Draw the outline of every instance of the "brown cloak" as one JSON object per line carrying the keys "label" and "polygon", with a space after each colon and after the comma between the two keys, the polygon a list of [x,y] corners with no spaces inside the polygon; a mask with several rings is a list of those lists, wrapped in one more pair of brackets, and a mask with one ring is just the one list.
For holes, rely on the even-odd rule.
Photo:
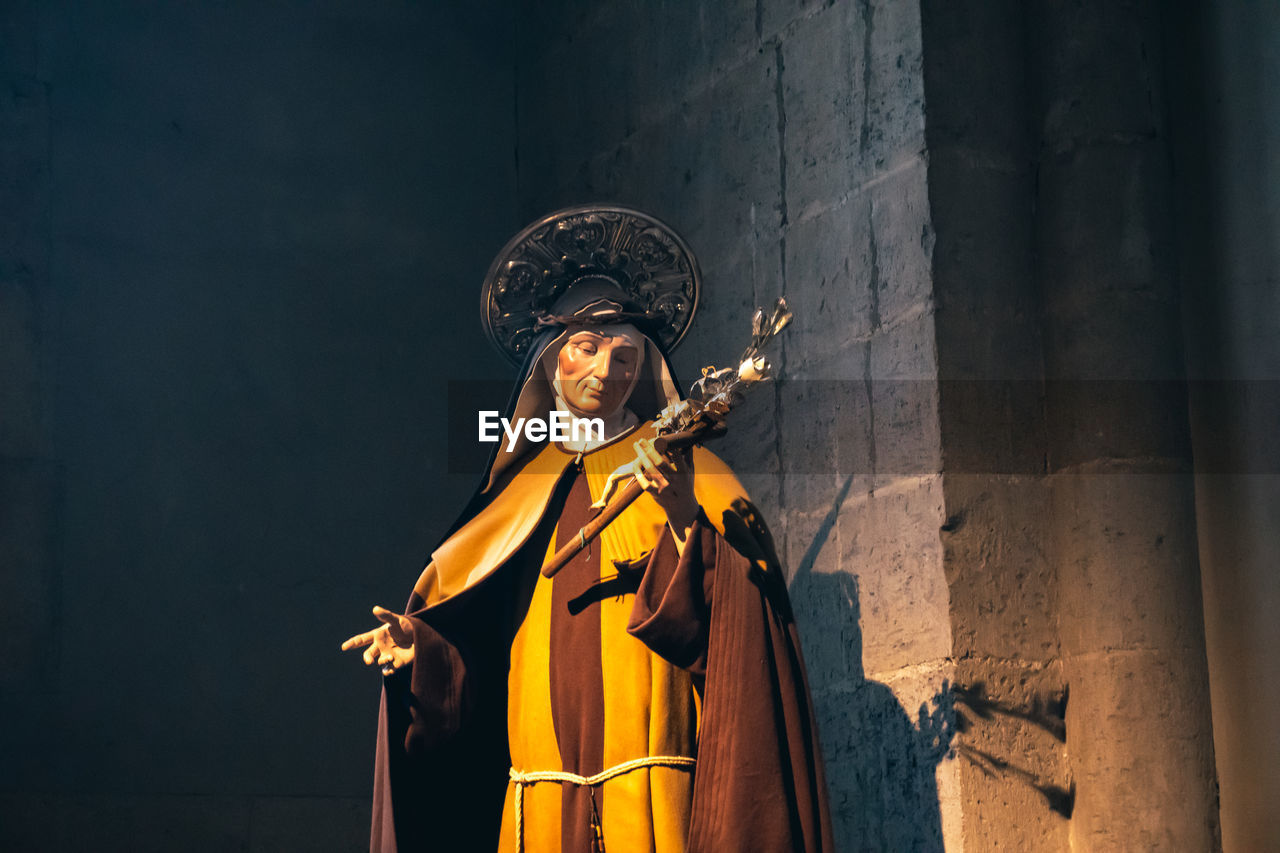
{"label": "brown cloak", "polygon": [[[827,851],[834,850],[818,741],[800,650],[782,573],[767,531],[732,473],[712,454],[698,448],[694,457],[696,495],[703,511],[681,556],[667,531],[652,547],[635,591],[627,631],[671,664],[689,671],[701,688],[702,706],[687,847],[691,851]],[[509,764],[506,695],[511,642],[576,477],[573,456],[549,445],[504,481],[489,503],[436,550],[406,609],[415,624],[416,659],[413,666],[385,679],[379,729],[371,849],[376,851],[497,850]]]}

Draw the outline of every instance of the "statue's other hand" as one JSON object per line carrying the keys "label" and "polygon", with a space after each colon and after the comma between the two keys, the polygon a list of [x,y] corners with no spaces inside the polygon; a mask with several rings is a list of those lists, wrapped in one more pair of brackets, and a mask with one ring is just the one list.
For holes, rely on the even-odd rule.
{"label": "statue's other hand", "polygon": [[678,460],[668,455],[659,454],[650,439],[641,439],[633,444],[638,456],[633,463],[635,478],[666,513],[673,530],[678,535],[691,525],[698,511],[698,505],[694,496],[694,481],[691,461],[687,455],[681,455]]}
{"label": "statue's other hand", "polygon": [[384,675],[389,675],[412,662],[414,658],[413,625],[409,618],[375,605],[372,610],[374,616],[383,623],[377,628],[351,637],[341,644],[342,651],[365,647],[362,658],[367,665],[380,665]]}

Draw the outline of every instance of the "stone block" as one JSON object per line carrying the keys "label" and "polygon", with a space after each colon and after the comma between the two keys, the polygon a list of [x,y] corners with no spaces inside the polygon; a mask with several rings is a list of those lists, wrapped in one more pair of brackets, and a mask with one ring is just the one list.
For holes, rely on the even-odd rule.
{"label": "stone block", "polygon": [[742,64],[758,55],[759,46],[755,26],[756,0],[710,0],[698,4],[667,0],[656,5],[647,1],[612,5],[623,18],[624,31],[632,36],[624,45],[606,42],[598,46],[603,67],[616,67],[616,50],[623,46],[630,58],[625,73],[634,86],[636,114],[641,124],[663,117],[681,102],[695,100],[702,91],[717,85],[724,76],[738,73]]}
{"label": "stone block", "polygon": [[711,446],[729,461],[738,475],[764,475],[777,477],[789,466],[779,466],[778,402],[771,385],[752,389],[730,416],[730,433]]}
{"label": "stone block", "polygon": [[975,656],[1008,659],[1045,660],[1056,656],[1058,651],[1058,597],[1056,572],[1044,545],[1049,535],[1047,520],[1051,517],[1047,484],[1043,478],[947,474],[944,478],[946,525],[941,534],[949,589],[954,653],[958,656]]}
{"label": "stone block", "polygon": [[796,28],[804,25],[805,19],[833,6],[846,6],[854,4],[841,0],[766,0],[757,4],[758,16],[758,25],[761,39],[766,42],[792,36],[793,32]]}
{"label": "stone block", "polygon": [[900,324],[879,329],[870,339],[869,377],[876,381],[901,380],[937,381],[937,357],[934,336],[934,318],[931,311],[923,310],[913,316],[907,316]]}
{"label": "stone block", "polygon": [[791,575],[789,593],[800,631],[811,688],[817,692],[847,688],[863,678],[862,662],[863,642],[859,620],[860,610],[858,578],[840,569],[840,545],[837,525],[838,515],[821,511],[808,512],[790,511],[787,515],[788,524],[785,546],[785,563]]}
{"label": "stone block", "polygon": [[1173,381],[1128,381],[1050,380],[1044,389],[1049,471],[1061,471],[1098,461],[1116,460],[1134,470],[1158,472],[1175,468],[1190,470],[1192,462],[1185,383]]}
{"label": "stone block", "polygon": [[[796,505],[788,511],[788,530],[782,547],[785,563],[795,583],[810,573],[829,574],[840,570],[840,550],[837,523],[850,494],[864,494],[869,484],[866,478],[846,478],[845,482],[835,489],[827,503],[801,499],[792,501]],[[825,481],[814,488],[827,492]],[[817,483],[824,478],[814,474],[810,479]]]}
{"label": "stone block", "polygon": [[956,792],[965,804],[964,839],[966,846],[981,850],[1009,849],[1053,853],[1065,849],[1075,800],[1072,768],[1067,755],[1065,716],[1068,698],[1061,663],[971,658],[958,662],[953,690],[956,737],[953,744],[963,791]]}
{"label": "stone block", "polygon": [[1026,167],[1011,169],[975,158],[969,151],[954,146],[931,150],[929,172],[933,223],[938,235],[932,256],[935,315],[940,381],[939,392],[947,472],[1033,474],[1044,470],[1044,386],[1039,293],[1034,272],[1033,177]]}
{"label": "stone block", "polygon": [[887,671],[949,656],[951,650],[950,609],[939,530],[945,520],[941,478],[935,476],[902,479],[867,494],[850,494],[838,519],[841,570],[858,577],[860,617],[864,641],[863,661],[867,673]]}
{"label": "stone block", "polygon": [[[836,393],[843,389],[844,383],[825,381],[810,381],[791,379],[777,385],[779,444],[778,451],[786,462],[782,467],[786,493],[800,500],[800,505],[793,505],[797,509],[812,510],[827,504],[838,474],[835,468],[838,435],[844,425],[842,414],[836,410]],[[817,486],[814,475],[824,482],[817,492],[801,487],[801,482]]]}
{"label": "stone block", "polygon": [[1053,542],[1058,568],[1059,631],[1063,654],[1081,654],[1093,651],[1147,649],[1202,657],[1204,641],[1191,474],[1136,474],[1101,465],[1086,472],[1053,475],[1050,484],[1050,506],[1055,525]]}
{"label": "stone block", "polygon": [[895,169],[898,164],[921,155],[925,147],[924,87],[920,11],[918,3],[903,3],[892,0],[871,0],[860,5],[863,18],[864,45],[862,79],[865,90],[865,110],[859,133],[859,175],[865,180]]}
{"label": "stone block", "polygon": [[[825,506],[847,478],[870,477],[873,473],[871,432],[872,426],[868,383],[861,379],[812,379],[793,377],[779,381],[778,388],[783,472],[786,477],[813,483],[818,492],[788,488],[788,495],[805,494],[807,502]],[[841,359],[852,363],[865,362],[865,346],[851,348]]]}
{"label": "stone block", "polygon": [[[701,375],[702,368],[708,366],[725,367],[734,366],[751,337],[751,318],[756,307],[769,308],[780,289],[782,273],[777,239],[758,237],[749,231],[741,235],[747,251],[740,252],[722,262],[704,260],[698,245],[690,243],[703,268],[704,284],[696,317],[687,335],[673,355],[673,366],[685,392]],[[784,348],[792,343],[789,329],[785,337],[770,348],[769,356],[776,367],[782,364]]]}
{"label": "stone block", "polygon": [[1203,653],[1199,650],[1142,648],[1066,656],[1063,669],[1071,691],[1066,713],[1073,776],[1078,783],[1069,841],[1078,849],[1086,844],[1094,849],[1217,850],[1217,801],[1211,740],[1209,702]]}
{"label": "stone block", "polygon": [[[761,54],[663,119],[621,140],[601,134],[608,148],[579,166],[544,169],[542,179],[522,193],[522,208],[535,213],[586,200],[618,199],[659,216],[678,230],[692,246],[706,272],[723,269],[738,260],[769,251],[763,247],[777,244],[781,219],[774,57]],[[735,110],[724,110],[723,103],[735,103]]]}
{"label": "stone block", "polygon": [[[557,154],[550,149],[564,143],[563,153],[571,168],[644,125],[662,120],[683,101],[689,100],[737,65],[757,47],[754,0],[717,0],[700,4],[629,2],[608,4],[552,3],[521,10],[518,20],[515,58],[522,104],[540,106],[539,115],[530,114],[532,136],[522,137],[522,158],[526,144],[541,154]],[[539,162],[529,161],[535,175],[540,173]]]}
{"label": "stone block", "polygon": [[1037,45],[1043,138],[1048,146],[1060,149],[1094,140],[1155,137],[1162,126],[1164,108],[1161,56],[1162,26],[1158,3],[1078,3],[1067,0],[1055,0],[1037,5],[1030,17],[1032,40]]}
{"label": "stone block", "polygon": [[930,150],[928,177],[931,221],[936,234],[932,257],[933,289],[943,377],[959,379],[1013,378],[1038,380],[1043,370],[1039,335],[1040,307],[1034,267],[1034,175],[1028,167],[1007,168],[978,161],[964,151],[951,147]]}
{"label": "stone block", "polygon": [[864,338],[871,333],[875,310],[871,288],[876,285],[871,236],[871,203],[865,194],[850,198],[831,209],[803,221],[795,221],[786,231],[787,298],[796,319],[787,333],[788,365],[791,371],[813,377],[847,379],[854,378],[843,370],[839,353],[851,340]]}
{"label": "stone block", "polygon": [[934,234],[931,220],[926,161],[918,157],[867,188],[870,204],[873,283],[878,325],[889,325],[902,316],[931,303],[933,290],[932,261]]}
{"label": "stone block", "polygon": [[835,412],[835,469],[842,482],[849,477],[859,478],[870,477],[873,484],[876,473],[875,425],[872,398],[877,386],[870,374],[870,341],[850,346],[842,355],[842,361],[849,364],[849,374],[860,368],[862,379],[845,379],[823,384],[830,388],[831,405]]}
{"label": "stone block", "polygon": [[920,5],[929,145],[931,160],[939,148],[958,147],[970,152],[980,152],[983,158],[1010,164],[1028,159],[1031,154],[1031,135],[1025,119],[1028,90],[1024,4],[1018,0],[959,3],[948,0],[926,0]]}
{"label": "stone block", "polygon": [[944,438],[943,463],[945,472],[963,475],[992,475],[1037,476],[1046,472],[1045,386],[1042,381],[987,379],[957,380],[939,382],[940,424]]}
{"label": "stone block", "polygon": [[949,747],[953,732],[952,702],[948,685],[951,673],[946,665],[919,667],[880,682],[863,676],[848,684],[814,691],[814,701],[826,764],[831,806],[838,850],[944,850],[940,781],[954,769]]}
{"label": "stone block", "polygon": [[[776,241],[781,218],[776,100],[774,93],[775,64],[772,56],[762,54],[688,103],[660,125],[639,131],[620,148],[617,156],[604,155],[589,164],[594,185],[611,197],[636,198],[639,205],[653,211],[681,211],[686,223],[682,232],[709,271],[725,266],[737,256],[761,251],[758,247]],[[725,102],[735,104],[734,110],[722,109]]]}
{"label": "stone block", "polygon": [[864,172],[858,161],[861,129],[866,116],[864,19],[856,3],[846,2],[833,5],[800,21],[782,42],[782,95],[785,118],[787,211],[791,223],[799,223],[847,198],[854,187],[856,176]]}
{"label": "stone block", "polygon": [[[1093,294],[1075,305],[1056,307],[1048,317],[1043,335],[1045,343],[1045,373],[1048,380],[1121,380],[1137,382],[1166,382],[1182,380],[1181,344],[1177,303],[1152,297],[1135,290]],[[1143,328],[1143,335],[1131,334],[1133,328]]]}
{"label": "stone block", "polygon": [[1171,213],[1167,176],[1167,154],[1161,141],[1148,141],[1140,144],[1090,146],[1066,155],[1044,158],[1040,163],[1037,236],[1045,313],[1050,317],[1088,317],[1106,309],[1106,298],[1128,293],[1149,303],[1175,302]]}
{"label": "stone block", "polygon": [[783,39],[783,100],[786,126],[787,192],[788,215],[792,221],[801,221],[894,170],[924,150],[924,116],[921,44],[918,11],[916,5],[885,2],[857,3],[838,3],[802,19]]}
{"label": "stone block", "polygon": [[942,449],[939,419],[932,314],[925,313],[873,336],[870,343],[869,374],[871,381],[870,403],[874,435],[874,469],[878,478],[888,481],[896,477],[934,474],[942,469]]}

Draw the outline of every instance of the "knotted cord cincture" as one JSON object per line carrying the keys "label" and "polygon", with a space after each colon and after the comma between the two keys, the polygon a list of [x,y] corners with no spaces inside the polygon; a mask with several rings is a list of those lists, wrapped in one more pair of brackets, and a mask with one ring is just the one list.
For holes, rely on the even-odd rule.
{"label": "knotted cord cincture", "polygon": [[517,853],[523,853],[524,848],[523,825],[523,787],[543,782],[569,782],[580,786],[595,787],[613,778],[643,767],[692,768],[696,765],[696,758],[684,756],[646,756],[618,764],[591,776],[585,776],[563,771],[539,771],[525,772],[517,771],[514,767],[510,769],[510,779],[515,783],[514,802],[516,838]]}

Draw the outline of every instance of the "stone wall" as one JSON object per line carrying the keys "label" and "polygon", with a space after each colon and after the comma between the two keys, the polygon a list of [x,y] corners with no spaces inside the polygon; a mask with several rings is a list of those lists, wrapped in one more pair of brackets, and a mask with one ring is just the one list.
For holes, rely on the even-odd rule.
{"label": "stone wall", "polygon": [[1217,825],[1194,529],[1185,385],[1179,326],[1163,58],[1164,25],[1157,4],[924,4],[931,198],[938,237],[935,265],[947,517],[947,555],[959,682],[957,690],[966,841],[978,849],[1215,849]]}

